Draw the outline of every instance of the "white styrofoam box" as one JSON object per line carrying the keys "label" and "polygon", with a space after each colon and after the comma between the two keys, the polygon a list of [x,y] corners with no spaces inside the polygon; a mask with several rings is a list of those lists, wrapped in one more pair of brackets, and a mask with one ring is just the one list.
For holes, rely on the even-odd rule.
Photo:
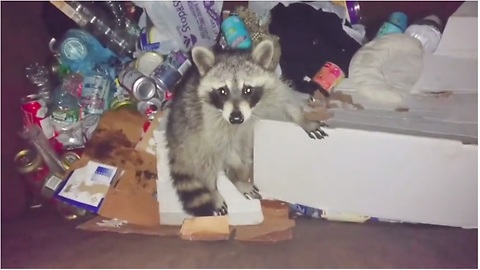
{"label": "white styrofoam box", "polygon": [[[167,155],[169,150],[166,147],[165,133],[164,130],[154,130],[154,136],[157,147],[157,169],[158,173],[157,188],[157,199],[159,202],[160,220],[160,224],[169,225],[181,225],[185,218],[192,217],[183,211],[183,209],[171,181]],[[223,196],[228,206],[228,210],[229,224],[233,226],[240,225],[253,225],[260,224],[264,218],[261,206],[260,200],[256,199],[249,200],[243,196],[223,173],[219,173],[217,185],[218,189]],[[159,126],[164,128],[164,125]]]}
{"label": "white styrofoam box", "polygon": [[423,69],[422,74],[411,90],[411,93],[417,93],[437,91],[470,92],[478,93],[478,58],[461,58],[457,56],[424,54],[423,63]]}
{"label": "white styrofoam box", "polygon": [[478,58],[478,1],[465,1],[449,18],[444,29],[441,40],[437,49],[434,53],[436,55],[440,55],[453,56],[465,58]]}
{"label": "white styrofoam box", "polygon": [[323,140],[311,140],[302,129],[291,123],[263,120],[258,123],[255,132],[254,167],[254,178],[257,186],[266,196],[293,203],[298,203],[321,209],[350,213],[406,222],[473,228],[477,228],[478,206],[478,145],[465,145],[457,141],[341,128],[325,130],[330,136]]}
{"label": "white styrofoam box", "polygon": [[458,8],[456,12],[449,17],[444,30],[439,44],[435,52],[431,55],[425,53],[424,60],[424,67],[422,75],[413,88],[412,92],[422,92],[436,90],[446,91],[444,90],[463,92],[478,92],[478,5],[477,1],[466,1]]}

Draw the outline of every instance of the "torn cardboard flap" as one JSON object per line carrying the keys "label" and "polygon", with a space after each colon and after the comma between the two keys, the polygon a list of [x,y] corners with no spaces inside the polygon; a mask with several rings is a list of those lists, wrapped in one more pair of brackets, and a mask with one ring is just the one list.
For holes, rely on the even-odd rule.
{"label": "torn cardboard flap", "polygon": [[277,242],[292,239],[292,230],[295,225],[295,221],[288,218],[288,204],[277,201],[262,200],[262,211],[264,212],[265,220],[262,224],[247,226],[239,226],[233,227],[228,225],[228,216],[202,217],[186,219],[182,227],[178,226],[156,225],[148,226],[144,226],[133,224],[126,222],[119,222],[119,220],[106,218],[102,216],[98,216],[76,227],[80,229],[94,231],[104,231],[122,233],[129,233],[153,235],[166,236],[178,236],[184,240],[199,241],[216,241],[229,239],[231,234],[235,229],[235,240],[255,242]]}

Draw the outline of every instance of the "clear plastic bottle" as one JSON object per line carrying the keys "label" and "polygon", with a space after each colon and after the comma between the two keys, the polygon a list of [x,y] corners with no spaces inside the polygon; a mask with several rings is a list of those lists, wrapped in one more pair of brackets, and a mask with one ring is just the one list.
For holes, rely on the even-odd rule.
{"label": "clear plastic bottle", "polygon": [[34,63],[25,67],[25,74],[27,79],[34,85],[38,88],[38,93],[43,97],[47,104],[47,105],[51,104],[52,100],[51,95],[51,91],[52,85],[49,73],[49,71],[46,66],[41,65],[38,63]]}
{"label": "clear plastic bottle", "polygon": [[131,58],[136,48],[136,43],[139,37],[139,29],[136,31],[131,31],[132,23],[126,18],[122,18],[120,13],[123,12],[119,5],[114,2],[103,2],[112,11],[114,19],[110,18],[102,13],[99,6],[87,2],[73,1],[68,1],[67,3],[72,9],[68,11],[71,13],[69,17],[73,19],[78,25],[86,30],[91,34],[106,47],[113,51],[118,56],[121,58]]}
{"label": "clear plastic bottle", "polygon": [[107,62],[114,57],[113,53],[109,50],[105,48],[91,35],[87,31],[79,29],[70,29],[65,35],[59,46],[60,62],[68,67],[73,72],[86,73],[93,69],[98,64]]}
{"label": "clear plastic bottle", "polygon": [[57,132],[61,130],[66,126],[70,125],[79,121],[80,121],[80,116],[81,108],[78,97],[75,96],[71,93],[60,86],[55,90],[54,94],[54,98],[51,111],[52,111],[52,120],[54,127]]}

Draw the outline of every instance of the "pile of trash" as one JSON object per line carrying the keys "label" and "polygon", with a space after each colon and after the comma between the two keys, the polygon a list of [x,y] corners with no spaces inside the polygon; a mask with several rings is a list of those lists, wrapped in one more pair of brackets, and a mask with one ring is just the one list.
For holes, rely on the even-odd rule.
{"label": "pile of trash", "polygon": [[[147,116],[148,121],[143,125],[146,131],[155,114],[168,108],[176,86],[192,66],[189,51],[195,46],[217,47],[221,49],[250,49],[264,39],[271,39],[276,44],[273,64],[281,74],[295,84],[299,91],[313,95],[314,90],[320,90],[325,96],[329,96],[337,84],[348,75],[348,66],[353,56],[367,41],[356,1],[334,1],[311,4],[297,3],[287,6],[273,2],[273,6],[256,8],[256,12],[252,11],[257,4],[252,3],[252,9],[238,7],[232,12],[222,10],[223,1],[182,1],[160,2],[147,1],[117,2],[52,1],[51,3],[75,22],[78,28],[68,30],[60,40],[52,39],[49,45],[52,55],[49,64],[32,63],[25,68],[26,78],[37,88],[37,93],[26,96],[21,100],[24,128],[20,135],[31,143],[31,148],[20,151],[14,158],[18,172],[28,181],[32,198],[31,207],[38,207],[46,202],[54,204],[66,218],[73,218],[83,215],[87,211],[54,198],[53,192],[63,179],[57,177],[68,170],[70,165],[79,159],[104,113],[124,109],[135,110]],[[406,30],[405,14],[395,13],[379,32],[378,37]],[[292,209],[298,215],[322,217],[321,211],[293,204]],[[286,19],[300,12],[318,20],[319,25],[308,25],[300,20],[293,21]],[[406,31],[413,36],[423,31],[418,25]],[[310,32],[324,35],[314,37],[312,42],[301,35]],[[309,28],[298,32],[295,27]],[[262,14],[261,8],[268,10],[267,14]],[[319,48],[324,52],[313,55]],[[421,25],[434,26],[424,21]]]}

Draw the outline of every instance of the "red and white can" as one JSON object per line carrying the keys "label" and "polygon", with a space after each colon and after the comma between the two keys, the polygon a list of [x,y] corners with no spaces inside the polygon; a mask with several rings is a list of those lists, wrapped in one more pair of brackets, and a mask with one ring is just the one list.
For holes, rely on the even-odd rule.
{"label": "red and white can", "polygon": [[23,124],[25,128],[32,125],[36,125],[40,127],[48,140],[55,136],[54,135],[54,129],[50,117],[47,117],[48,109],[45,101],[40,94],[33,94],[25,96],[21,100],[21,107],[23,114]]}

